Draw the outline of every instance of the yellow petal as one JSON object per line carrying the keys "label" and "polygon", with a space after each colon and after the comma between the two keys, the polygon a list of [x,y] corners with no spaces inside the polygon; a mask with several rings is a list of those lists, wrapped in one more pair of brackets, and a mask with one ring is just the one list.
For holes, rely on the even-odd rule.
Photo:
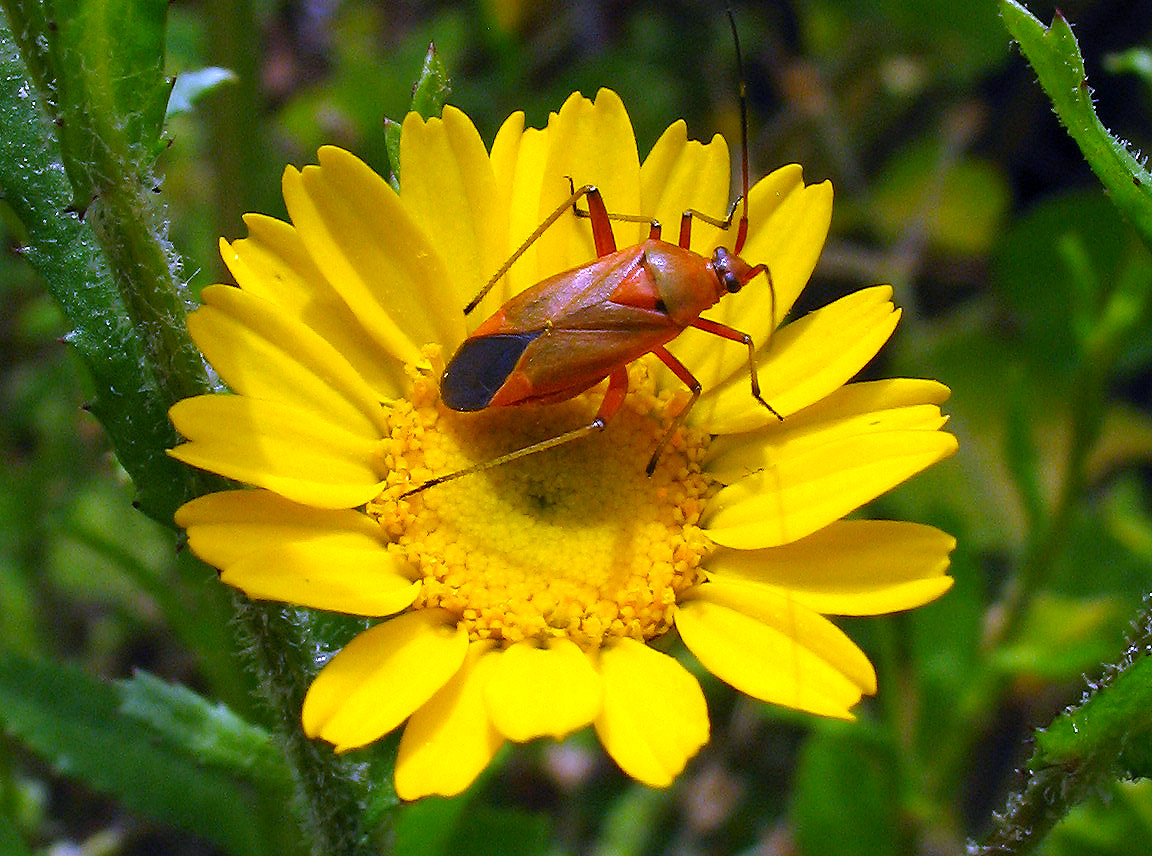
{"label": "yellow petal", "polygon": [[651,787],[667,787],[681,771],[686,763],[709,739],[709,723],[706,702],[697,680],[674,659],[630,638],[621,638],[601,652],[599,665],[604,684],[604,705],[595,725],[598,735],[606,750],[629,776]]}
{"label": "yellow petal", "polygon": [[463,663],[468,647],[467,630],[451,625],[451,615],[442,609],[424,609],[388,620],[358,635],[325,666],[309,688],[302,710],[303,727],[308,736],[321,738],[333,744],[338,752],[366,745],[394,729],[452,679]]}
{"label": "yellow petal", "polygon": [[[600,190],[608,211],[612,213],[645,214],[640,209],[639,161],[632,124],[618,95],[610,89],[600,89],[593,103],[576,92],[569,97],[548,128],[548,154],[537,212],[538,223],[554,211],[570,193],[568,176],[577,187],[587,184],[596,185]],[[596,258],[589,219],[573,215],[562,218],[542,235],[538,243],[539,271],[545,276],[588,263]],[[612,222],[618,248],[623,248],[640,242],[647,234],[647,227],[638,224]]]}
{"label": "yellow petal", "polygon": [[417,113],[410,113],[403,122],[400,153],[401,199],[415,220],[449,261],[446,270],[455,294],[455,313],[459,313],[504,262],[508,214],[506,198],[498,193],[492,165],[480,136],[469,118],[457,108],[445,106],[442,117],[423,120]]}
{"label": "yellow petal", "polygon": [[361,322],[390,354],[405,363],[420,362],[419,348],[429,342],[439,343],[449,352],[464,338],[464,319],[441,253],[451,248],[435,247],[388,184],[359,159],[336,147],[323,147],[319,152],[320,166],[306,166],[302,172],[286,169],[283,181],[284,203],[309,253]]}
{"label": "yellow petal", "polygon": [[553,639],[546,648],[539,648],[530,642],[518,642],[504,651],[493,669],[486,688],[486,701],[493,724],[507,739],[522,742],[543,736],[551,736],[558,739],[592,722],[600,712],[602,700],[602,682],[586,654],[568,639]]}
{"label": "yellow petal", "polygon": [[[549,149],[547,132],[536,129],[526,129],[520,140],[512,173],[509,200],[509,230],[505,256],[509,257],[526,242],[551,211],[540,214],[540,199]],[[502,287],[504,299],[517,294],[546,277],[540,266],[537,242],[532,242],[508,272]],[[470,326],[476,326],[487,317],[477,311]]]}
{"label": "yellow petal", "polygon": [[276,492],[291,500],[324,508],[347,508],[360,505],[378,494],[383,485],[373,465],[376,445],[371,438],[354,435],[310,412],[275,403],[231,395],[207,395],[182,400],[168,411],[175,428],[190,441],[168,451],[170,455],[193,466]]}
{"label": "yellow petal", "polygon": [[289,314],[314,330],[348,360],[381,398],[395,398],[404,388],[403,365],[368,334],[363,325],[313,262],[296,231],[290,224],[263,215],[249,214],[243,217],[250,236],[230,243],[220,241],[220,254],[242,290],[252,295],[275,303]]}
{"label": "yellow petal", "polygon": [[904,390],[910,403],[884,408],[899,390],[884,381],[848,385],[838,389],[818,403],[781,421],[775,420],[759,430],[718,437],[709,448],[705,461],[708,472],[722,482],[731,483],[759,471],[769,469],[782,459],[825,444],[835,439],[900,430],[934,431],[943,427],[947,420],[936,403],[917,403],[911,395],[923,393],[921,400],[936,401],[940,390],[948,391],[946,387],[931,381],[908,380]]}
{"label": "yellow petal", "polygon": [[705,583],[693,590],[674,617],[683,642],[709,671],[742,692],[754,698],[826,716],[851,719],[850,709],[865,692],[875,692],[875,677],[869,661],[855,645],[828,620],[801,605],[767,590],[728,584]]}
{"label": "yellow petal", "polygon": [[189,333],[207,359],[234,392],[319,413],[355,434],[370,436],[385,428],[379,398],[334,347],[274,304],[231,287],[210,286],[201,293],[205,305],[188,317]]}
{"label": "yellow petal", "polygon": [[[503,264],[516,248],[510,236],[514,221],[520,230],[526,212],[529,220],[536,217],[536,205],[532,204],[530,212],[512,210],[518,171],[525,168],[531,159],[528,155],[521,156],[532,146],[524,144],[526,139],[533,136],[542,143],[544,138],[540,131],[529,130],[526,134],[524,127],[525,117],[523,111],[517,111],[508,117],[499,130],[493,143],[490,157],[499,204],[507,223],[503,233],[504,243],[498,250],[498,266]],[[489,295],[473,314],[477,322],[483,321],[511,297],[511,278],[506,276],[492,288]],[[543,160],[541,155],[538,167],[533,172],[537,177],[542,176]],[[517,231],[516,246],[520,243],[527,232]],[[525,263],[521,259],[516,266],[518,271],[526,271]],[[539,193],[538,181],[532,196],[534,203]],[[534,283],[536,271],[533,267],[531,274]],[[519,198],[515,204],[523,205]]]}
{"label": "yellow petal", "polygon": [[956,438],[940,431],[899,430],[843,437],[779,458],[768,468],[720,491],[706,510],[702,525],[710,539],[721,545],[741,549],[752,549],[787,544],[826,526],[932,464],[956,452]]}
{"label": "yellow petal", "polygon": [[490,722],[484,699],[484,689],[499,654],[482,643],[472,643],[463,666],[449,682],[411,716],[401,739],[395,771],[395,789],[402,799],[413,800],[429,795],[453,796],[465,790],[484,769],[505,740]]}
{"label": "yellow petal", "polygon": [[[785,419],[831,393],[860,371],[875,355],[895,330],[900,314],[891,303],[891,288],[887,285],[857,291],[781,329],[774,337],[770,347],[757,355],[757,369],[762,395]],[[747,353],[745,348],[744,368],[720,383],[708,389],[692,412],[692,422],[713,433],[731,433],[779,423],[778,419],[752,397],[747,369]]]}
{"label": "yellow petal", "polygon": [[[721,221],[727,214],[731,168],[726,142],[718,134],[707,145],[687,140],[685,123],[681,120],[670,126],[658,140],[640,170],[642,209],[644,214],[654,217],[663,225],[663,240],[678,244],[681,215],[690,208]],[[710,256],[718,241],[718,229],[698,219],[692,220],[691,249],[704,256]]]}
{"label": "yellow petal", "polygon": [[[823,247],[831,221],[833,190],[829,180],[813,185],[803,185],[799,166],[791,165],[780,169],[762,179],[754,185],[749,195],[750,231],[741,256],[751,264],[765,263],[769,266],[775,293],[776,313],[773,325],[779,325],[810,278]],[[740,316],[732,315],[724,322],[736,324]],[[798,183],[793,187],[787,186],[793,173]]]}
{"label": "yellow petal", "polygon": [[501,126],[493,142],[490,159],[497,192],[504,201],[504,206],[508,207],[512,193],[512,187],[520,155],[520,148],[523,141],[525,118],[523,111],[516,111],[509,116]]}
{"label": "yellow petal", "polygon": [[[764,275],[758,276],[737,294],[727,296],[702,316],[748,334],[757,348],[763,348],[770,340],[772,331],[780,322],[805,285],[816,263],[830,224],[832,195],[830,184],[804,186],[800,166],[791,165],[777,170],[757,183],[750,193],[749,214],[751,221],[748,244],[740,256],[750,264],[768,264],[771,273],[772,287]],[[669,349],[688,366],[706,391],[732,376],[743,377],[747,384],[747,349],[735,343],[718,340],[716,336],[689,327],[669,345]],[[737,230],[733,228],[721,236],[719,243],[731,248]],[[661,387],[673,384],[669,376],[662,375]]]}
{"label": "yellow petal", "polygon": [[720,548],[705,563],[711,580],[735,580],[764,585],[819,613],[845,615],[876,615],[915,607],[935,599],[950,588],[953,580],[945,575],[956,539],[933,527],[902,521],[853,520],[836,522],[792,544],[758,550],[733,550]]}
{"label": "yellow petal", "polygon": [[395,614],[413,603],[421,587],[405,575],[409,569],[405,563],[386,551],[382,545],[371,547],[349,546],[345,537],[335,535],[316,539],[303,543],[280,544],[258,553],[250,554],[225,568],[220,577],[221,581],[245,592],[250,598],[276,600],[312,608],[357,615],[377,617]]}
{"label": "yellow petal", "polygon": [[190,547],[198,557],[217,568],[224,568],[251,554],[260,553],[280,545],[308,542],[319,538],[338,539],[344,547],[364,549],[383,549],[381,528],[375,521],[360,512],[347,509],[321,509],[292,502],[272,492],[263,490],[232,490],[205,495],[184,504],[175,513],[175,523],[187,531]]}

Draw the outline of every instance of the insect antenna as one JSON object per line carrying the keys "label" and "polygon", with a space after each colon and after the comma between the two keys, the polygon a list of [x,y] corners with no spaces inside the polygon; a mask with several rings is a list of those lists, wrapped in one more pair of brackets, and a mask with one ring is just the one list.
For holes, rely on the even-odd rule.
{"label": "insect antenna", "polygon": [[748,231],[749,159],[747,104],[747,87],[738,32],[732,7],[726,9],[734,44],[738,78],[738,97],[741,127],[742,175],[742,213],[739,221],[737,237],[734,246],[733,253],[739,255],[745,243]]}

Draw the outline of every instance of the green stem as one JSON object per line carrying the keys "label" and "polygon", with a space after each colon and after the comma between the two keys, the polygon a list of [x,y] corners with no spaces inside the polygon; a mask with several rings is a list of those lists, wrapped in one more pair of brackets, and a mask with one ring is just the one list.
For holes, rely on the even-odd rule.
{"label": "green stem", "polygon": [[137,329],[141,334],[163,401],[172,403],[211,390],[202,358],[185,331],[186,308],[173,270],[177,265],[168,248],[166,234],[167,228],[149,192],[130,179],[107,184],[91,202],[86,218],[111,267],[116,285]]}
{"label": "green stem", "polygon": [[1147,245],[1152,246],[1152,176],[1126,147],[1105,128],[1096,115],[1083,61],[1077,41],[1066,19],[1057,10],[1050,26],[1046,27],[1023,6],[1014,0],[1000,0],[1000,10],[1006,27],[1019,44],[1051,101],[1057,115],[1110,195],[1112,200],[1131,222]]}
{"label": "green stem", "polygon": [[262,678],[264,695],[276,720],[276,728],[295,773],[297,789],[297,815],[314,856],[363,856],[385,852],[392,832],[389,811],[399,802],[391,790],[390,777],[380,771],[374,757],[361,753],[336,755],[330,745],[311,741],[303,734],[299,713],[318,662],[330,653],[322,639],[332,636],[316,625],[324,619],[304,609],[249,602],[239,596],[235,597],[239,629],[253,665]]}

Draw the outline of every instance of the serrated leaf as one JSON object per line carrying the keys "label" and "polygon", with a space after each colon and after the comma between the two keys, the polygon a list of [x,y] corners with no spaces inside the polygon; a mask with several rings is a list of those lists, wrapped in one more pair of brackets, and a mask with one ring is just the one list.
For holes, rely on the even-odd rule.
{"label": "serrated leaf", "polygon": [[414,85],[410,111],[417,113],[425,119],[440,116],[450,92],[450,79],[447,73],[447,69],[435,48],[435,44],[430,44],[418,78]]}
{"label": "serrated leaf", "polygon": [[95,789],[114,796],[131,809],[199,835],[240,856],[255,856],[275,852],[277,840],[259,820],[262,813],[254,790],[219,772],[208,769],[184,753],[150,737],[139,721],[121,715],[121,692],[112,684],[97,680],[74,668],[18,656],[9,652],[0,656],[0,725],[63,774],[80,779]]}
{"label": "serrated leaf", "polygon": [[384,123],[384,137],[385,147],[389,162],[391,173],[389,179],[390,185],[398,194],[400,190],[399,180],[400,166],[401,124],[385,116]]}
{"label": "serrated leaf", "polygon": [[1113,202],[1133,224],[1147,245],[1152,246],[1152,177],[1125,146],[1107,130],[1096,115],[1079,46],[1066,19],[1057,11],[1050,27],[1046,27],[1025,8],[1014,0],[1000,0],[1001,13],[1006,26],[1034,69],[1058,116],[1109,194]]}

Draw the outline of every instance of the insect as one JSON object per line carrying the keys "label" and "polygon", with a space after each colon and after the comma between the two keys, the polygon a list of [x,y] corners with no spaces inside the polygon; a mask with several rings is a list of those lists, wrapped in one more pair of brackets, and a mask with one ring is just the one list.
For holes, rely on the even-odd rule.
{"label": "insect", "polygon": [[[779,419],[783,419],[761,395],[754,359],[756,350],[749,334],[699,316],[726,295],[739,291],[762,273],[766,277],[775,315],[775,293],[767,265],[750,265],[739,257],[747,236],[749,179],[745,82],[740,72],[743,192],[721,220],[690,208],[682,214],[677,244],[661,240],[661,224],[647,216],[609,212],[597,186],[574,187],[569,177],[570,197],[537,227],[463,310],[469,315],[489,291],[544,232],[568,212],[590,219],[597,259],[585,265],[551,276],[509,300],[464,341],[447,365],[441,379],[441,399],[448,408],[463,412],[527,404],[548,404],[570,399],[607,379],[609,383],[596,415],[588,424],[459,471],[433,478],[405,492],[402,497],[579,439],[604,428],[621,407],[628,389],[627,364],[648,353],[654,354],[689,388],[692,397],[669,424],[646,468],[651,476],[661,453],[701,394],[701,383],[665,346],[689,326],[747,346],[752,396]],[[737,223],[737,235],[731,251],[720,245],[709,258],[689,250],[693,219],[727,230]],[[649,238],[639,245],[617,250],[612,221],[650,223]],[[741,63],[736,27],[730,13],[738,67]]]}

